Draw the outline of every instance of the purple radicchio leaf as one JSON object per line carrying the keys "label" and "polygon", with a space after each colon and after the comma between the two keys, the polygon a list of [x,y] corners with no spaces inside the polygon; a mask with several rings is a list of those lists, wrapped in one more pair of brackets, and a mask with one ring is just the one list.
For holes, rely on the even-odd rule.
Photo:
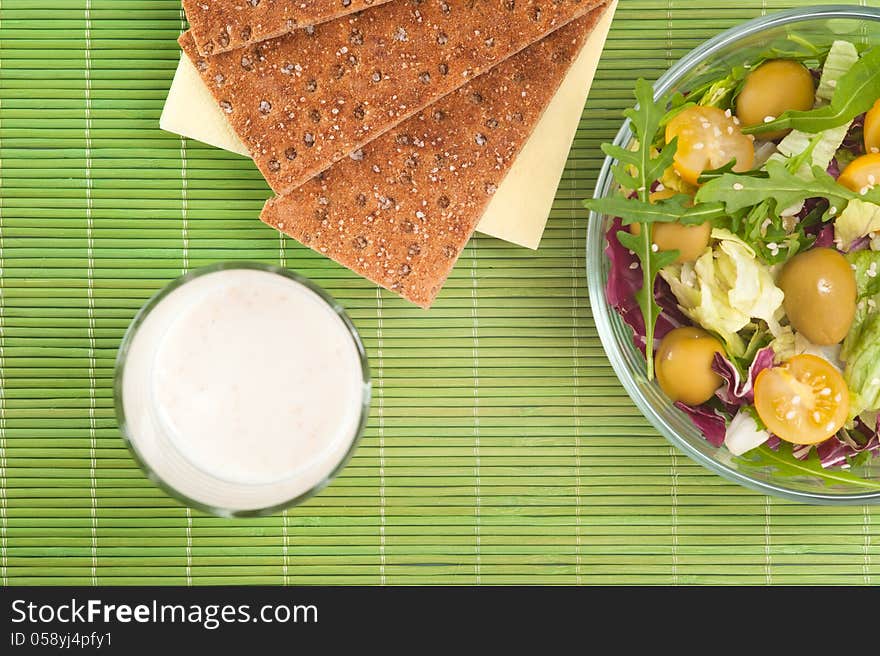
{"label": "purple radicchio leaf", "polygon": [[840,177],[841,171],[838,160],[835,156],[829,164],[827,168],[827,173],[836,180]]}
{"label": "purple radicchio leaf", "polygon": [[[804,234],[815,238],[813,246],[820,247],[835,247],[834,240],[834,232],[833,223],[827,223],[817,222],[809,225],[804,228]],[[806,200],[802,209],[797,216],[798,221],[804,221],[811,214],[818,209],[827,209],[828,204],[827,200],[820,198],[811,198]]]}
{"label": "purple radicchio leaf", "polygon": [[834,228],[833,224],[823,224],[820,229],[816,234],[816,239],[813,245],[816,247],[835,248],[834,237]]}
{"label": "purple radicchio leaf", "polygon": [[609,267],[606,285],[606,299],[632,329],[636,337],[644,343],[645,333],[644,319],[635,296],[642,286],[642,273],[637,256],[621,244],[617,237],[617,232],[623,229],[622,220],[616,217],[606,234],[606,240],[607,244],[605,252],[609,262]]}
{"label": "purple radicchio leaf", "polygon": [[866,250],[870,246],[871,240],[870,236],[865,236],[857,239],[852,242],[846,250],[846,252],[851,253],[859,251]]}
{"label": "purple radicchio leaf", "polygon": [[[820,197],[815,197],[806,199],[800,212],[796,215],[799,221],[804,219],[821,205],[827,204],[827,200]],[[812,230],[814,231],[818,231],[822,224],[818,223],[806,229],[808,233]]]}
{"label": "purple radicchio leaf", "polygon": [[[842,143],[841,148],[849,152],[854,156],[857,157],[865,154],[864,141],[864,127],[867,114],[863,113],[854,119]],[[834,177],[838,177],[836,174]]]}
{"label": "purple radicchio leaf", "polygon": [[[860,453],[867,451],[875,454],[880,453],[880,426],[873,430],[858,418],[855,426],[851,431],[843,430],[830,438],[816,445],[817,454],[823,467],[845,466],[850,458]],[[792,452],[795,457],[802,460],[807,458],[813,445],[794,445]]]}
{"label": "purple radicchio leaf", "polygon": [[[644,320],[636,296],[643,283],[642,271],[638,257],[622,245],[617,237],[617,232],[624,229],[620,218],[615,218],[606,235],[607,246],[605,252],[609,262],[609,271],[606,286],[606,298],[633,331],[635,344],[644,354],[646,335]],[[661,311],[655,326],[655,347],[670,330],[690,323],[678,307],[677,302],[668,284],[659,275],[655,281],[654,294]]]}
{"label": "purple radicchio leaf", "polygon": [[676,402],[675,406],[687,414],[693,424],[698,428],[709,443],[716,447],[720,447],[724,443],[727,427],[727,420],[715,410],[707,405],[695,406],[690,406],[681,402]]}
{"label": "purple radicchio leaf", "polygon": [[744,405],[751,405],[754,401],[753,385],[758,374],[765,369],[773,366],[774,352],[771,347],[766,347],[759,350],[749,368],[746,378],[742,377],[735,365],[719,353],[715,354],[712,370],[724,379],[725,384],[716,391],[716,395],[725,405],[734,409]]}

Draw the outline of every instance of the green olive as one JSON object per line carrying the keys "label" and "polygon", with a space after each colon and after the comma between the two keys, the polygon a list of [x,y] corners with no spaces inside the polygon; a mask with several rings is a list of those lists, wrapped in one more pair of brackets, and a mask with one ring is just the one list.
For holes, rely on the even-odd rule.
{"label": "green olive", "polygon": [[[798,62],[790,60],[771,60],[761,65],[748,74],[736,102],[736,114],[743,126],[748,127],[764,123],[767,118],[776,118],[788,110],[806,111],[812,108],[815,102],[815,88],[812,75],[808,69]],[[775,139],[785,136],[787,130],[759,134],[762,138]]]}
{"label": "green olive", "polygon": [[813,343],[819,345],[830,345],[839,343],[846,337],[855,315],[857,295],[856,281],[852,268],[843,255],[831,248],[815,248],[796,255],[787,262],[780,273],[777,283],[784,294],[784,309],[793,328]]}
{"label": "green olive", "polygon": [[708,401],[722,384],[724,380],[711,369],[715,353],[725,354],[721,343],[714,337],[702,329],[691,327],[680,327],[669,332],[662,340],[655,356],[655,370],[660,386],[670,399],[692,405],[699,405]]}

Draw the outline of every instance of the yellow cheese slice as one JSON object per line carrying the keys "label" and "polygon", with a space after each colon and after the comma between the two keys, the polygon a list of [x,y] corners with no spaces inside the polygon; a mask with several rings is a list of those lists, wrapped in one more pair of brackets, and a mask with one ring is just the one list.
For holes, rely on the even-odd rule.
{"label": "yellow cheese slice", "polygon": [[182,54],[160,118],[160,129],[167,131],[245,156],[249,156],[248,150],[237,136],[192,63],[187,56]]}
{"label": "yellow cheese slice", "polygon": [[[580,119],[617,4],[615,0],[597,24],[530,137],[505,178],[499,186],[477,228],[480,232],[519,245],[534,249],[538,247]],[[235,134],[187,56],[182,56],[160,119],[161,129],[239,154],[247,156],[247,150]]]}

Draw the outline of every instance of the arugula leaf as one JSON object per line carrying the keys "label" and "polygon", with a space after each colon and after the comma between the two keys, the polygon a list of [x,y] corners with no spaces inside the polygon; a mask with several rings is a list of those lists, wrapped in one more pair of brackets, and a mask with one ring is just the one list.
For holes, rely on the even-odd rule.
{"label": "arugula leaf", "polygon": [[[741,86],[748,74],[750,69],[740,65],[732,68],[727,76],[716,81],[705,91],[699,101],[698,105],[718,107],[722,109],[727,109],[732,107],[733,98],[737,95],[741,88]],[[763,60],[755,65],[756,66],[763,62]]]}
{"label": "arugula leaf", "polygon": [[708,220],[716,220],[726,216],[722,203],[708,203],[692,207],[693,198],[685,194],[679,194],[670,198],[654,202],[643,202],[637,199],[627,199],[621,196],[613,196],[590,201],[590,208],[594,211],[621,218],[623,225],[629,225],[633,223],[651,223],[679,221],[685,224],[700,224]]}
{"label": "arugula leaf", "polygon": [[784,477],[813,477],[821,479],[827,486],[838,484],[848,484],[873,489],[880,489],[880,481],[867,480],[853,473],[837,468],[824,468],[815,449],[811,450],[807,459],[799,460],[793,456],[790,445],[783,442],[775,452],[764,444],[734,459],[740,463],[751,467],[772,468],[776,475]]}
{"label": "arugula leaf", "polygon": [[[612,173],[617,183],[624,189],[636,191],[640,200],[647,201],[651,186],[673,162],[676,141],[673,141],[654,158],[650,159],[651,151],[650,147],[645,149],[640,146],[635,150],[624,148],[611,144],[603,144],[601,148],[606,155],[612,157],[619,162],[612,167]],[[650,169],[644,174],[643,150],[648,156]],[[647,190],[645,194],[641,194],[643,190]]]}
{"label": "arugula leaf", "polygon": [[880,188],[876,188],[862,196],[844,187],[825,171],[818,167],[811,167],[808,179],[792,173],[783,161],[770,160],[766,166],[767,178],[743,176],[728,173],[703,185],[696,195],[696,202],[723,202],[728,212],[732,213],[757,204],[763,201],[775,201],[777,207],[783,208],[790,207],[809,198],[826,198],[834,207],[843,208],[851,199],[861,197],[868,201],[874,195],[880,195]]}
{"label": "arugula leaf", "polygon": [[743,132],[747,134],[756,134],[787,129],[794,129],[813,134],[838,127],[852,120],[857,116],[869,110],[880,95],[880,48],[876,47],[863,55],[838,82],[830,104],[816,109],[805,111],[787,111],[772,121],[744,128]]}
{"label": "arugula leaf", "polygon": [[659,131],[666,112],[661,104],[655,102],[652,84],[643,79],[639,79],[636,84],[637,107],[624,110],[624,116],[629,119],[637,141],[637,148],[633,150],[610,144],[604,144],[602,148],[604,153],[619,161],[614,168],[614,178],[624,187],[636,191],[640,200],[647,203],[651,184],[662,176],[665,170],[672,165],[676,147],[676,140],[671,142],[654,158],[651,147],[655,136]]}
{"label": "arugula leaf", "polygon": [[678,250],[652,252],[651,230],[643,229],[637,236],[627,231],[618,231],[617,236],[622,245],[636,253],[642,263],[643,275],[643,285],[635,296],[645,321],[646,333],[646,364],[648,380],[653,380],[654,374],[654,359],[653,355],[654,331],[656,321],[662,310],[656,301],[654,294],[654,282],[660,270],[675,261],[679,255]]}
{"label": "arugula leaf", "polygon": [[[614,145],[603,145],[603,152],[617,160],[612,170],[615,179],[623,188],[635,191],[637,199],[609,198],[584,201],[584,205],[591,210],[622,218],[626,224],[640,219],[646,223],[673,220],[685,213],[684,199],[674,197],[654,208],[650,202],[650,188],[672,164],[677,144],[675,139],[658,151],[653,146],[666,114],[665,101],[655,102],[653,86],[643,78],[636,82],[636,107],[628,109],[623,113],[630,121],[635,137],[633,147],[629,149]],[[638,236],[625,231],[617,232],[621,244],[634,252],[640,261],[643,274],[643,284],[636,296],[644,320],[648,350],[646,360],[648,380],[653,380],[653,345],[655,324],[661,310],[653,297],[654,284],[658,271],[678,258],[677,251],[654,252],[652,248],[651,230],[645,229]]]}

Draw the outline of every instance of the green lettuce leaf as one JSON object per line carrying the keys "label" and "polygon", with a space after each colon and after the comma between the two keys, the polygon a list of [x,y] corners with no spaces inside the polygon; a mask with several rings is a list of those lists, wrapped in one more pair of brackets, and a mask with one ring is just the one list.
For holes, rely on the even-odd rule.
{"label": "green lettuce leaf", "polygon": [[820,100],[829,101],[833,98],[835,91],[841,77],[849,71],[859,58],[859,53],[856,47],[851,42],[840,40],[835,40],[831,47],[822,69],[822,73],[816,93],[816,97]]}
{"label": "green lettuce leaf", "polygon": [[719,242],[712,249],[708,249],[696,262],[668,266],[661,271],[661,275],[669,284],[683,312],[694,321],[722,338],[730,354],[737,358],[745,356],[747,345],[739,333],[756,319],[765,321],[773,334],[780,331],[778,320],[784,296],[782,292],[775,284],[769,268],[757,259],[756,253],[749,245],[727,230],[714,229],[711,236]]}
{"label": "green lettuce leaf", "polygon": [[849,332],[843,343],[841,356],[845,363],[844,376],[850,392],[850,419],[866,412],[880,409],[880,252],[866,250],[849,254],[847,258],[854,269],[858,292],[856,314]]}
{"label": "green lettuce leaf", "polygon": [[853,199],[834,221],[835,240],[841,248],[846,249],[856,240],[866,236],[873,232],[880,231],[880,205],[863,201],[859,199]]}
{"label": "green lettuce leaf", "polygon": [[[828,130],[817,135],[794,130],[787,135],[778,145],[778,152],[768,159],[790,162],[789,170],[806,180],[810,180],[812,176],[812,170],[815,166],[822,170],[826,170],[845,139],[852,122],[851,120],[841,126]],[[806,155],[801,162],[797,160],[800,155]]]}

